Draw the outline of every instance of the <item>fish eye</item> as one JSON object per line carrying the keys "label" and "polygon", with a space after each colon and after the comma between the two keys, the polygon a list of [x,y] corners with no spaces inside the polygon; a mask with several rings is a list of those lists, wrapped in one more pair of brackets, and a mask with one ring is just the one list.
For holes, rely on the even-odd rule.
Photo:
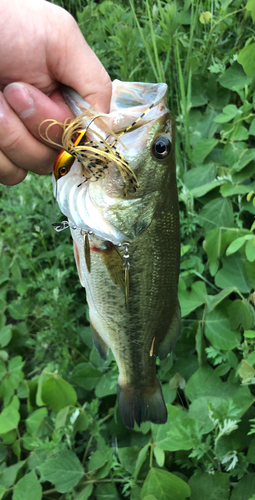
{"label": "fish eye", "polygon": [[157,159],[164,159],[170,154],[171,150],[171,142],[167,137],[163,136],[158,136],[155,140],[152,145],[152,152],[153,156]]}
{"label": "fish eye", "polygon": [[68,172],[68,168],[65,166],[61,166],[59,169],[59,174],[62,176],[66,175]]}

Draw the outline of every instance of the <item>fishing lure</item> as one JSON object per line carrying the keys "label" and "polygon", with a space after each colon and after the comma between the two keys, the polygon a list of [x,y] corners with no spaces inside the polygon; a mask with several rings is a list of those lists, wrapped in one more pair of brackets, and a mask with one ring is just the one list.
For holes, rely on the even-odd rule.
{"label": "fishing lure", "polygon": [[[85,179],[90,181],[97,180],[104,175],[104,171],[108,168],[111,162],[115,163],[119,170],[123,180],[126,194],[126,188],[130,187],[135,191],[139,186],[137,178],[134,172],[122,154],[116,147],[117,142],[120,142],[120,138],[137,124],[156,104],[152,103],[145,112],[142,113],[132,124],[127,127],[117,136],[110,129],[108,136],[104,140],[94,129],[92,133],[99,137],[99,141],[89,141],[85,142],[85,137],[91,125],[96,119],[107,115],[102,114],[94,115],[86,128],[81,130],[84,125],[84,119],[88,117],[89,110],[76,118],[69,122],[61,123],[54,120],[44,120],[40,125],[39,132],[42,138],[52,145],[60,145],[49,139],[49,131],[55,125],[59,125],[63,128],[62,143],[63,149],[61,149],[55,160],[53,171],[56,180],[66,175],[70,170],[76,158],[81,163],[83,175]],[[48,123],[45,133],[45,138],[41,132],[41,125]],[[105,142],[111,136],[115,137],[112,143]],[[72,138],[76,135],[75,139]]]}

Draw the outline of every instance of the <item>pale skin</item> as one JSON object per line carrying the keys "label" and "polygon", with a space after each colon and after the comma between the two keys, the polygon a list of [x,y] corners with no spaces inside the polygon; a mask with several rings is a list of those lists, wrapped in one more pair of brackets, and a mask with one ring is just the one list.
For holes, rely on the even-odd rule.
{"label": "pale skin", "polygon": [[[57,151],[44,143],[39,134],[39,124],[46,119],[53,119],[63,123],[67,118],[72,116],[59,89],[61,83],[72,87],[86,100],[102,112],[109,112],[111,93],[111,80],[105,69],[84,39],[75,20],[67,11],[44,0],[12,0],[8,2],[0,0],[0,132],[0,184],[15,185],[22,181],[30,171],[40,174],[49,173],[52,169]],[[62,131],[54,129],[52,138],[60,141]]]}

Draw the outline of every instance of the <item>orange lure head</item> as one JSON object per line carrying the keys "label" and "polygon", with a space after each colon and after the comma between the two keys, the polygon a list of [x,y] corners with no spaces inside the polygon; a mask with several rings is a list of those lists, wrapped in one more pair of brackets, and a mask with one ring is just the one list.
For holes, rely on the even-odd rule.
{"label": "orange lure head", "polygon": [[[63,149],[61,150],[60,150],[55,160],[54,164],[53,171],[56,181],[60,178],[66,175],[70,170],[75,160],[75,157],[67,151]],[[73,146],[77,146],[80,143],[86,132],[87,131],[81,131],[78,136],[73,143]]]}

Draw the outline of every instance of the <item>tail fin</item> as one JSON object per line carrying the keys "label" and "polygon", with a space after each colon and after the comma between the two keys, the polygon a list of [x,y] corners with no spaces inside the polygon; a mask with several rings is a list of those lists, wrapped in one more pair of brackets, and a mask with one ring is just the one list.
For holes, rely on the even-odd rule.
{"label": "tail fin", "polygon": [[147,389],[139,389],[129,385],[121,386],[118,382],[117,387],[117,392],[120,415],[124,424],[128,428],[133,428],[135,421],[139,427],[142,422],[149,421],[158,424],[164,424],[167,420],[167,411],[163,397],[161,387],[157,379],[154,389],[150,387]]}

